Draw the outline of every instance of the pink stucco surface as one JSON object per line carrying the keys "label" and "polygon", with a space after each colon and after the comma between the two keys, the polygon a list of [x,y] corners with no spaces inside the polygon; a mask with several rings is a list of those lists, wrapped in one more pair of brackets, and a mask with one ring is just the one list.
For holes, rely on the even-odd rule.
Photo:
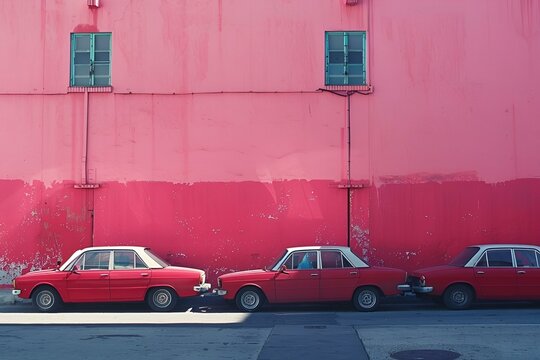
{"label": "pink stucco surface", "polygon": [[[540,229],[536,220],[540,207],[540,88],[540,0],[408,0],[361,0],[357,6],[346,6],[343,0],[224,0],[206,1],[174,0],[102,0],[99,9],[90,9],[84,0],[0,0],[0,14],[7,14],[0,23],[0,214],[0,285],[25,269],[47,266],[81,246],[112,244],[149,245],[172,262],[207,269],[211,280],[223,272],[267,265],[286,246],[317,244],[347,245],[348,234],[354,251],[372,262],[410,269],[447,260],[465,245],[482,242],[517,242],[540,243]],[[350,96],[350,170],[348,159],[347,99],[324,91],[324,31],[360,31],[368,32],[368,76],[374,92]],[[70,36],[72,32],[112,32],[112,90],[101,93],[69,92]],[[101,186],[96,189],[75,189],[72,185],[84,182],[84,155],[87,161],[87,181]],[[342,189],[349,177],[364,188]]]}

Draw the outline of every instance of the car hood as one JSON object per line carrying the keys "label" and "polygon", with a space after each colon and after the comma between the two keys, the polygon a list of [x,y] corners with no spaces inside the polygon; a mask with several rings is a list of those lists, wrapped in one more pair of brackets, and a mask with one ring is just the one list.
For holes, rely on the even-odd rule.
{"label": "car hood", "polygon": [[30,278],[36,276],[45,276],[51,274],[56,274],[60,273],[59,270],[55,269],[45,269],[43,270],[37,270],[26,273],[18,277],[19,278]]}
{"label": "car hood", "polygon": [[437,266],[423,268],[415,270],[410,273],[413,276],[422,275],[439,272],[443,271],[447,272],[448,271],[453,271],[453,270],[461,268],[461,267],[450,265],[439,265]]}
{"label": "car hood", "polygon": [[234,272],[226,274],[220,276],[220,279],[225,280],[231,280],[248,278],[253,279],[257,279],[271,277],[275,275],[275,271],[271,271],[260,269],[256,270],[249,270]]}

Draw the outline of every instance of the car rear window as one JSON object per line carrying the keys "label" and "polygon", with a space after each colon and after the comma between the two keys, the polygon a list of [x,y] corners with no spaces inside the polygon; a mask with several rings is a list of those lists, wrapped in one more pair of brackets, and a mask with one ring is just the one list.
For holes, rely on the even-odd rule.
{"label": "car rear window", "polygon": [[450,265],[457,266],[463,266],[476,254],[477,254],[480,248],[478,247],[467,247],[459,254],[458,254],[450,264]]}

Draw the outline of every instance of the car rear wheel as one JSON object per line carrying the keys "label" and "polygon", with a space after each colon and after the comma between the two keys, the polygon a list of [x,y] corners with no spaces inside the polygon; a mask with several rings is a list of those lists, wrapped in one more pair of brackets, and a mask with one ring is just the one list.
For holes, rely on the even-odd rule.
{"label": "car rear wheel", "polygon": [[249,312],[253,312],[257,311],[261,308],[264,303],[264,296],[262,292],[258,288],[252,287],[247,287],[240,290],[237,294],[235,298],[236,304],[238,308],[242,311]]}
{"label": "car rear wheel", "polygon": [[473,291],[470,286],[460,284],[449,286],[449,288],[444,292],[443,301],[447,308],[458,310],[466,309],[470,308],[473,302],[474,298]]}
{"label": "car rear wheel", "polygon": [[53,288],[49,286],[41,286],[35,290],[32,296],[32,302],[35,308],[41,312],[56,312],[61,308],[62,304],[62,300],[57,291]]}
{"label": "car rear wheel", "polygon": [[376,310],[379,305],[381,295],[379,290],[374,287],[363,287],[356,290],[353,297],[353,303],[355,307],[358,311],[362,311],[367,312]]}
{"label": "car rear wheel", "polygon": [[163,287],[164,288],[154,288],[150,290],[147,296],[147,301],[148,305],[152,310],[161,312],[172,311],[175,307],[177,303],[178,298],[176,293],[172,289]]}

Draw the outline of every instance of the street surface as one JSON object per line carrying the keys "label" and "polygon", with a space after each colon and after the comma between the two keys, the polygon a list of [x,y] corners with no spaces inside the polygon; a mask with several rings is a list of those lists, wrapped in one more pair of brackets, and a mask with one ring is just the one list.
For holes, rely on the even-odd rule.
{"label": "street surface", "polygon": [[119,304],[107,305],[95,304],[66,306],[63,312],[55,314],[39,314],[27,303],[0,305],[0,359],[112,359],[133,360],[153,358],[162,359],[358,359],[423,359],[427,360],[462,359],[480,360],[489,359],[540,359],[540,305],[531,303],[493,304],[481,304],[469,311],[452,311],[431,302],[408,298],[403,301],[389,301],[374,313],[357,313],[350,304],[280,306],[266,307],[262,312],[253,314],[241,313],[218,297],[209,296],[183,301],[173,313],[151,313],[144,304]]}

